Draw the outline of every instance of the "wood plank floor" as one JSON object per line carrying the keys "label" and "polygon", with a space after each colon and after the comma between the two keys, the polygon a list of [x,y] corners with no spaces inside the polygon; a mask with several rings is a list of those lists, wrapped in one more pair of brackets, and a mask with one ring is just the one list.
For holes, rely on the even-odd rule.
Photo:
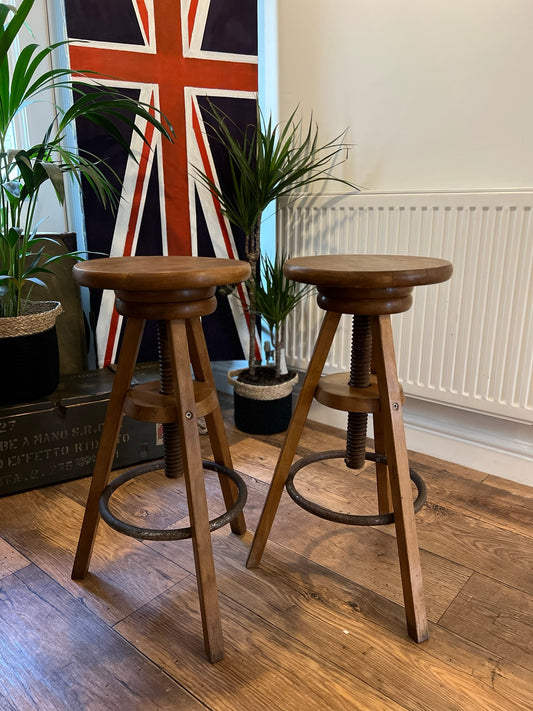
{"label": "wood plank floor", "polygon": [[[475,711],[533,709],[533,489],[412,452],[411,462],[428,484],[428,502],[417,516],[431,639],[417,646],[406,634],[393,527],[350,528],[323,521],[301,510],[284,494],[261,567],[247,571],[245,561],[283,436],[251,437],[233,427],[230,399],[222,398],[235,467],[244,474],[249,491],[246,513],[249,533],[238,538],[226,527],[212,534],[225,642],[225,660],[211,666],[204,655],[191,542],[139,542],[100,526],[89,575],[84,581],[71,581],[70,573],[89,482],[83,479],[0,498],[0,711],[122,711],[210,709],[216,711],[384,710]],[[188,525],[184,485],[153,472],[121,488],[114,499],[117,513],[143,527],[170,527]],[[338,463],[330,462],[306,468],[299,476],[299,489],[321,503],[354,513],[374,512],[374,484],[371,466],[356,474]],[[297,455],[344,447],[341,432],[321,425],[309,425],[304,432]],[[223,511],[216,475],[205,474],[211,514]],[[208,440],[202,437],[205,456],[209,456]]]}

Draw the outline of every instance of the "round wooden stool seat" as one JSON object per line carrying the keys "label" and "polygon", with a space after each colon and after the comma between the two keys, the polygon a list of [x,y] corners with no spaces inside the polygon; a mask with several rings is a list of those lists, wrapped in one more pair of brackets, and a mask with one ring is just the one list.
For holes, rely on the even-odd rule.
{"label": "round wooden stool seat", "polygon": [[409,309],[412,303],[411,290],[416,286],[433,284],[445,281],[450,278],[453,268],[450,262],[441,259],[402,255],[346,255],[342,254],[303,257],[288,259],[284,266],[284,273],[290,279],[298,282],[317,285],[318,305],[325,310],[351,314],[365,314],[372,315],[403,312]]}
{"label": "round wooden stool seat", "polygon": [[250,265],[246,262],[237,260],[202,257],[178,256],[134,256],[96,259],[78,263],[73,268],[73,276],[79,284],[88,287],[114,290],[116,298],[115,307],[121,315],[152,319],[190,318],[206,315],[215,311],[216,307],[215,291],[217,286],[242,282],[250,277]]}
{"label": "round wooden stool seat", "polygon": [[[115,309],[126,318],[116,373],[103,427],[72,573],[74,579],[84,578],[87,572],[100,517],[115,530],[135,538],[151,540],[171,540],[192,539],[206,654],[212,663],[223,657],[223,640],[210,532],[228,523],[234,533],[243,534],[246,530],[243,508],[246,500],[246,486],[241,476],[234,470],[200,318],[216,310],[216,286],[242,282],[251,276],[248,262],[225,259],[182,256],[138,256],[96,259],[76,264],[73,270],[75,280],[82,286],[115,291]],[[119,487],[154,469],[163,469],[168,478],[184,477],[190,523],[190,527],[165,529],[143,528],[114,516],[109,505],[111,496]],[[123,415],[139,420],[156,423],[162,428],[164,462],[142,464],[121,474],[108,484]],[[146,319],[158,321],[159,379],[148,383],[131,385]],[[204,469],[217,472],[226,512],[213,519],[209,519],[204,481]],[[203,461],[198,430],[198,417],[204,417],[214,461]]]}
{"label": "round wooden stool seat", "polygon": [[[409,310],[414,287],[444,282],[450,278],[453,268],[447,260],[403,255],[356,255],[344,254],[301,257],[286,260],[284,267],[284,276],[297,282],[315,285],[317,289],[317,304],[326,312],[275,471],[247,561],[248,568],[259,565],[284,487],[298,505],[317,516],[332,521],[356,526],[395,525],[408,631],[415,641],[420,642],[427,638],[427,623],[414,515],[424,504],[427,490],[421,477],[409,468],[402,415],[404,395],[397,376],[390,315]],[[378,511],[376,515],[355,515],[331,510],[302,495],[295,485],[295,476],[309,464],[342,458],[349,469],[360,470],[368,460],[375,462]],[[346,449],[312,453],[292,463],[311,404],[314,399],[324,405],[347,413]],[[352,342],[350,372],[321,375],[342,314],[352,314]],[[367,415],[372,413],[374,425],[374,452],[366,452]],[[413,502],[411,481],[419,493]]]}
{"label": "round wooden stool seat", "polygon": [[250,268],[247,262],[236,260],[217,258],[182,256],[135,256],[131,257],[114,257],[95,259],[77,263],[73,268],[74,278],[83,285],[97,288],[128,291],[157,292],[162,291],[167,292],[206,288],[243,281],[250,276]]}

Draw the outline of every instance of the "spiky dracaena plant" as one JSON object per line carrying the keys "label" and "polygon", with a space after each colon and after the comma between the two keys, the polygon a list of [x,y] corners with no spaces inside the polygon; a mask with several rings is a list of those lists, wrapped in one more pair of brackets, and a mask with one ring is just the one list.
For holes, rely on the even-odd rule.
{"label": "spiky dracaena plant", "polygon": [[[41,277],[49,273],[52,263],[65,257],[80,259],[83,253],[75,252],[52,257],[46,253],[47,243],[54,239],[39,236],[35,222],[35,210],[41,187],[49,181],[59,202],[65,201],[63,179],[66,174],[81,183],[82,176],[104,205],[114,207],[117,201],[117,190],[113,183],[113,176],[104,161],[89,153],[83,153],[74,146],[68,146],[65,141],[68,130],[82,117],[98,125],[134,157],[119,128],[126,126],[144,138],[134,119],[140,118],[151,124],[167,138],[171,140],[172,128],[152,106],[132,99],[114,89],[100,85],[94,80],[98,75],[92,73],[92,84],[99,90],[86,92],[80,83],[79,73],[67,68],[50,68],[53,52],[69,42],[59,42],[43,47],[33,43],[26,45],[11,63],[8,53],[36,0],[22,0],[18,8],[0,2],[0,317],[19,316],[33,284],[45,285]],[[45,131],[40,143],[23,147],[7,148],[7,140],[16,117],[24,108],[38,100],[45,100],[56,91],[66,89],[72,93],[72,103],[65,110],[53,103],[56,114],[55,118]]]}
{"label": "spiky dracaena plant", "polygon": [[314,289],[313,285],[303,285],[286,278],[283,272],[283,267],[287,256],[283,253],[275,258],[274,262],[267,256],[262,259],[262,278],[255,281],[254,286],[257,312],[262,315],[268,326],[272,345],[275,353],[274,364],[275,378],[279,380],[282,373],[282,362],[284,362],[285,336],[285,327],[286,319],[295,308]]}
{"label": "spiky dracaena plant", "polygon": [[[343,150],[343,133],[323,145],[318,143],[318,129],[311,118],[306,128],[296,117],[297,109],[292,113],[287,122],[274,124],[271,117],[266,121],[258,108],[256,124],[242,130],[232,122],[228,116],[212,105],[207,130],[224,149],[227,157],[229,176],[227,189],[220,187],[219,183],[195,166],[195,174],[217,199],[222,213],[232,224],[241,229],[245,236],[245,256],[255,276],[260,258],[260,240],[261,218],[266,208],[276,200],[318,182],[332,180],[356,189],[354,185],[329,173],[333,164],[340,162],[340,155]],[[248,365],[250,380],[254,380],[256,367],[255,346],[256,316],[259,310],[256,303],[257,280],[253,279],[248,283],[249,341]]]}

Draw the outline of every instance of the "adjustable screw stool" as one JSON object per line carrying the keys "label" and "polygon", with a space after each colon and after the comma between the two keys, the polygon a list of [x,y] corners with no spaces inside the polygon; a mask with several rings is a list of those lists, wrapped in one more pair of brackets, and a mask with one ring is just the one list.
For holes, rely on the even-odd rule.
{"label": "adjustable screw stool", "polygon": [[[210,532],[229,522],[234,533],[243,534],[246,528],[242,510],[246,500],[246,487],[241,477],[234,472],[200,319],[216,310],[215,292],[217,285],[240,282],[250,277],[250,267],[246,262],[224,259],[196,257],[139,256],[97,259],[74,265],[73,274],[78,283],[84,286],[114,290],[116,311],[127,318],[119,359],[102,432],[72,574],[73,579],[83,578],[87,573],[100,515],[113,528],[135,538],[154,540],[192,539],[206,653],[211,663],[223,658],[223,642]],[[116,518],[107,507],[110,497],[120,485],[148,471],[161,468],[161,463],[136,466],[107,484],[124,413],[142,421],[163,423],[165,474],[170,477],[184,475],[191,528],[164,530],[140,528]],[[159,327],[160,380],[130,387],[144,326],[147,319],[157,319]],[[217,471],[227,511],[210,522],[202,469]],[[202,462],[197,420],[204,415],[215,462]]]}
{"label": "adjustable screw stool", "polygon": [[[259,565],[279,503],[284,485],[293,500],[303,508],[325,519],[353,525],[372,525],[395,524],[408,633],[418,643],[428,637],[419,552],[414,515],[425,501],[425,485],[417,473],[409,470],[402,414],[403,394],[397,375],[390,315],[408,310],[411,305],[413,287],[446,281],[452,275],[452,265],[445,260],[421,257],[369,255],[329,255],[288,259],[284,268],[285,275],[294,281],[317,285],[318,305],[326,312],[294,413],[277,464],[247,562],[248,568]],[[376,463],[376,471],[379,515],[371,516],[340,514],[307,500],[297,490],[293,479],[310,462],[342,457],[350,469],[361,469],[368,458]],[[336,450],[308,456],[291,465],[313,398],[325,405],[348,413],[346,450]],[[349,372],[320,377],[342,313],[353,314],[351,367]],[[366,429],[368,412],[373,414],[376,453],[366,452]],[[418,496],[413,506],[410,479],[417,486]]]}

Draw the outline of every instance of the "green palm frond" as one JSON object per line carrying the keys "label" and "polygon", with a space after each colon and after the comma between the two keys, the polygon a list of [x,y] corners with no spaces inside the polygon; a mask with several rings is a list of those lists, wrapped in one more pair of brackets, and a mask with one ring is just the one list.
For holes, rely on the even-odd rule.
{"label": "green palm frond", "polygon": [[308,296],[314,289],[314,285],[303,285],[286,278],[283,271],[283,267],[287,257],[284,253],[277,256],[273,263],[267,255],[262,261],[262,271],[260,280],[254,280],[253,287],[255,295],[255,312],[263,317],[269,328],[271,341],[275,351],[275,374],[278,378],[281,373],[281,353],[284,348],[285,332],[285,323],[287,318],[299,303]]}
{"label": "green palm frond", "polygon": [[[172,140],[173,130],[165,116],[153,106],[131,98],[117,89],[101,83],[110,77],[63,67],[54,67],[53,59],[57,51],[69,41],[54,43],[44,47],[34,43],[27,44],[10,63],[8,53],[36,0],[22,0],[18,8],[6,3],[0,3],[0,316],[19,315],[23,292],[27,295],[32,284],[43,283],[38,275],[50,273],[49,266],[63,258],[81,259],[85,253],[75,251],[58,257],[47,254],[34,222],[36,205],[42,184],[50,183],[59,202],[63,204],[65,192],[63,178],[67,175],[80,184],[83,179],[104,206],[115,210],[118,205],[120,180],[107,163],[94,155],[65,144],[71,128],[81,119],[91,121],[106,133],[132,157],[137,159],[124,135],[134,131],[145,143],[144,122],[151,124],[165,138]],[[52,103],[55,116],[38,144],[7,150],[6,141],[15,118],[21,111],[35,102],[49,99],[59,90],[68,90],[72,100],[67,109]]]}
{"label": "green palm frond", "polygon": [[230,190],[223,191],[216,182],[199,169],[195,167],[195,175],[218,199],[223,214],[246,234],[251,232],[267,206],[278,199],[320,181],[329,180],[341,183],[355,189],[354,185],[331,174],[331,167],[341,152],[344,132],[321,146],[318,141],[318,129],[311,118],[306,128],[296,119],[297,109],[284,124],[274,124],[271,117],[266,121],[261,112],[257,111],[257,124],[241,129],[226,115],[211,104],[210,110],[211,118],[206,130],[224,148],[228,159],[230,178]]}
{"label": "green palm frond", "polygon": [[277,255],[274,263],[267,255],[262,261],[262,272],[260,280],[255,280],[254,286],[256,297],[256,312],[264,318],[268,325],[274,340],[276,331],[300,302],[309,295],[313,289],[313,285],[303,285],[286,278],[283,272],[283,266],[287,258],[285,254]]}
{"label": "green palm frond", "polygon": [[[270,116],[267,121],[258,109],[256,124],[240,128],[224,113],[211,104],[209,110],[210,116],[206,128],[207,134],[223,147],[228,167],[228,187],[222,186],[198,167],[193,167],[195,176],[217,199],[222,213],[230,223],[243,231],[245,236],[245,255],[255,275],[260,256],[260,227],[263,211],[278,199],[322,181],[333,181],[357,190],[355,185],[332,174],[331,170],[335,163],[339,164],[343,148],[344,132],[324,144],[319,144],[317,128],[312,118],[306,126],[297,118],[297,109],[292,113],[287,122],[275,124]],[[248,367],[252,381],[255,373],[255,340],[256,314],[260,313],[274,330],[282,332],[284,320],[303,296],[282,276],[282,257],[274,263],[266,261],[261,280],[252,280],[248,285],[249,304],[244,307],[249,313],[249,339]]]}

